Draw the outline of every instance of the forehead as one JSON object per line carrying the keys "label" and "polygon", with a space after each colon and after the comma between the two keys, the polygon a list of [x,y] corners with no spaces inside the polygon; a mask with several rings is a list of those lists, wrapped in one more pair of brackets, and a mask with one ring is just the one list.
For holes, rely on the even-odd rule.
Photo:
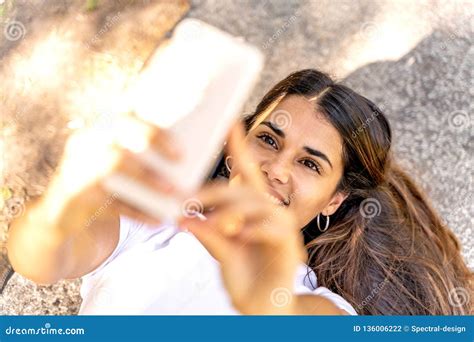
{"label": "forehead", "polygon": [[263,117],[257,122],[269,121],[275,124],[281,128],[285,134],[285,143],[295,145],[295,147],[300,147],[307,146],[321,151],[329,157],[333,165],[341,163],[342,153],[342,139],[339,133],[333,125],[326,119],[325,115],[317,111],[315,102],[308,99],[302,96],[292,95],[284,97],[273,110]]}

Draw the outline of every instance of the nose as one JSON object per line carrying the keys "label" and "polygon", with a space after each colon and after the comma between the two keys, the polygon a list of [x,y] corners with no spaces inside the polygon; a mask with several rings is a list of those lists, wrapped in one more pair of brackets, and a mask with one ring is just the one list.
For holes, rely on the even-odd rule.
{"label": "nose", "polygon": [[268,160],[262,163],[261,168],[262,171],[269,180],[270,181],[276,181],[280,183],[284,184],[288,183],[290,175],[290,168],[287,162],[281,158],[273,158],[272,160]]}

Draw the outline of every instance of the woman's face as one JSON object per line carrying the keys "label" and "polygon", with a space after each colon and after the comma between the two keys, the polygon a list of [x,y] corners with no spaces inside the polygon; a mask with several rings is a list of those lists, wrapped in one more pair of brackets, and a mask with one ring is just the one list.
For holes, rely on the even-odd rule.
{"label": "woman's face", "polygon": [[[315,112],[315,102],[300,96],[292,95],[284,98],[266,118],[259,118],[246,137],[246,142],[253,158],[259,167],[268,186],[268,194],[277,198],[282,206],[294,212],[301,228],[307,224],[319,214],[330,215],[334,213],[346,197],[342,192],[334,193],[343,172],[342,155],[342,138],[334,127],[319,113]],[[230,178],[231,183],[235,179],[236,173],[231,171]]]}

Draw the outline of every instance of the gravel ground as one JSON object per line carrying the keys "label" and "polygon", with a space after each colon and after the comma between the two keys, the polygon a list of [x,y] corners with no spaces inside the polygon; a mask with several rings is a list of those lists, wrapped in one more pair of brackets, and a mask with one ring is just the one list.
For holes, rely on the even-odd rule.
{"label": "gravel ground", "polygon": [[[472,230],[474,207],[472,199],[473,181],[472,72],[473,54],[472,29],[473,1],[344,1],[286,1],[282,0],[262,1],[216,1],[192,1],[188,17],[199,18],[237,36],[241,36],[264,51],[267,59],[262,78],[246,106],[246,111],[250,111],[270,86],[291,72],[303,68],[319,68],[342,80],[383,107],[394,129],[394,149],[399,160],[428,193],[434,204],[462,242],[464,255],[470,266],[474,269],[474,244]],[[55,165],[66,133],[59,129],[78,117],[50,116],[39,110],[39,116],[16,120],[21,123],[29,122],[28,130],[16,128],[14,145],[19,147],[8,155],[14,175],[20,175],[26,186],[13,189],[16,197],[20,199],[34,196],[42,192]],[[49,287],[37,286],[15,274],[6,287],[0,301],[0,312],[4,314],[75,314],[81,301],[78,292],[80,281],[65,281]],[[0,41],[0,59],[14,43]],[[42,128],[43,137],[31,137],[32,128]],[[27,145],[33,153],[21,153]],[[0,221],[5,230],[9,218]]]}

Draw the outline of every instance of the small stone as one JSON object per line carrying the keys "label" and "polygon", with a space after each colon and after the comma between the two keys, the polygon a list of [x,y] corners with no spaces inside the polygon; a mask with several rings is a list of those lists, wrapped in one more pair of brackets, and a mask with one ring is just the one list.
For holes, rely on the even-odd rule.
{"label": "small stone", "polygon": [[7,200],[11,198],[12,196],[12,191],[7,187],[2,187],[0,191],[1,191],[1,197],[4,199],[2,200]]}

